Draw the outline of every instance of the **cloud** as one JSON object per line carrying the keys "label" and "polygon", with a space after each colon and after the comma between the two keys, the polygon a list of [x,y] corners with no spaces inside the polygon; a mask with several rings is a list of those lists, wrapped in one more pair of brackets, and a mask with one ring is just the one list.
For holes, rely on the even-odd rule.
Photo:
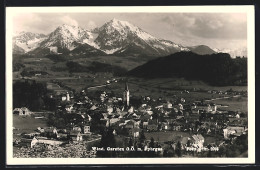
{"label": "cloud", "polygon": [[79,25],[77,21],[76,20],[71,18],[72,17],[66,16],[64,16],[60,18],[61,22],[63,22],[65,24],[76,26],[78,26]]}
{"label": "cloud", "polygon": [[28,31],[33,29],[34,31],[37,30],[37,27],[34,27],[35,23],[40,23],[42,22],[42,18],[37,16],[36,14],[28,13],[30,14],[24,13],[24,14],[20,14],[15,16],[13,19],[14,29],[13,27],[14,31],[15,32]]}
{"label": "cloud", "polygon": [[247,33],[246,15],[242,13],[241,14],[215,13],[214,14],[210,13],[205,14],[201,13],[192,14],[192,13],[179,13],[165,16],[161,21],[166,23],[170,25],[174,24],[174,31],[185,36],[190,36],[199,38],[199,37],[203,38],[222,39],[246,39]]}
{"label": "cloud", "polygon": [[96,23],[94,21],[90,20],[91,21],[88,21],[86,28],[87,26],[87,29],[91,30],[97,27]]}
{"label": "cloud", "polygon": [[231,49],[233,46],[244,45],[247,39],[247,17],[246,13],[176,13],[171,13],[40,13],[20,14],[14,17],[14,26],[15,30],[25,31],[48,34],[53,31],[59,26],[63,24],[75,25],[90,30],[98,26],[101,26],[113,18],[127,21],[137,26],[156,37],[168,40],[185,45],[197,45],[202,44],[209,45],[212,47],[216,47],[220,48],[226,46],[230,46]]}

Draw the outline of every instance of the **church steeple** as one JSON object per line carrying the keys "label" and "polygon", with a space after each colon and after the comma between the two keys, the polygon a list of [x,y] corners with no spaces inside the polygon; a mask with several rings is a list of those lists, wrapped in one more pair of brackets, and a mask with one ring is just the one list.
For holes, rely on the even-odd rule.
{"label": "church steeple", "polygon": [[125,91],[129,91],[127,82],[125,82]]}
{"label": "church steeple", "polygon": [[128,107],[129,105],[129,99],[130,101],[129,96],[129,91],[127,82],[125,82],[125,89],[123,93],[123,97],[125,105],[126,106]]}

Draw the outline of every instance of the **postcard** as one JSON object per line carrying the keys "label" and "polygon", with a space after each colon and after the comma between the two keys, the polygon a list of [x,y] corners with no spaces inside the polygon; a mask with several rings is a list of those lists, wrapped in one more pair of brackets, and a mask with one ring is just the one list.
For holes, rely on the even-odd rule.
{"label": "postcard", "polygon": [[255,164],[255,53],[254,6],[238,6],[128,6],[71,7],[6,7],[6,143],[7,165],[64,165],[135,164]]}

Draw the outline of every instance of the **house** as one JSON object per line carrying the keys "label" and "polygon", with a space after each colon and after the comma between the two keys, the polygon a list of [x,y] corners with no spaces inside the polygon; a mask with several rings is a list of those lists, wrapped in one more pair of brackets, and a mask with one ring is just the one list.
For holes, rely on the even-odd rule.
{"label": "house", "polygon": [[247,118],[228,118],[228,125],[233,126],[245,126],[249,123],[248,122]]}
{"label": "house", "polygon": [[65,142],[56,140],[51,140],[43,138],[39,138],[35,137],[31,140],[31,148],[37,144],[40,143],[54,146],[63,144]]}
{"label": "house", "polygon": [[179,141],[181,145],[181,149],[185,149],[185,146],[186,148],[188,141],[191,139],[187,136],[184,136],[180,135],[182,136],[176,135],[178,136],[174,135],[170,135],[172,136],[169,136],[168,141],[175,143],[173,144],[173,148],[177,149],[176,148],[176,146]]}
{"label": "house", "polygon": [[38,127],[37,130],[41,133],[43,133],[44,132],[44,128]]}
{"label": "house", "polygon": [[29,108],[23,107],[21,108],[16,108],[13,110],[13,114],[18,114],[20,116],[29,115],[33,113],[28,109]]}
{"label": "house", "polygon": [[117,135],[117,133],[115,129],[113,131],[113,135]]}
{"label": "house", "polygon": [[134,112],[134,108],[132,106],[128,109],[128,113],[133,113]]}
{"label": "house", "polygon": [[157,131],[158,129],[158,125],[156,121],[157,120],[150,120],[148,121],[147,130],[152,131]]}
{"label": "house", "polygon": [[193,141],[194,139],[193,146],[198,148],[202,148],[204,143],[204,137],[200,134],[196,134],[198,135],[192,135]]}
{"label": "house", "polygon": [[196,114],[190,114],[189,117],[185,118],[190,122],[194,122],[199,121],[199,119],[200,115]]}
{"label": "house", "polygon": [[143,127],[145,130],[146,128],[147,130],[148,122],[143,122]]}
{"label": "house", "polygon": [[126,130],[127,129],[131,129],[134,128],[134,121],[127,121],[125,125]]}
{"label": "house", "polygon": [[165,118],[165,119],[168,124],[173,124],[176,120],[176,119],[168,117]]}
{"label": "house", "polygon": [[109,106],[107,106],[107,113],[110,114],[113,112],[113,107]]}
{"label": "house", "polygon": [[70,136],[74,142],[78,141],[82,141],[83,140],[81,132],[75,131],[71,131],[70,134]]}
{"label": "house", "polygon": [[140,129],[138,127],[134,127],[134,128],[129,130],[129,135],[133,136],[135,138],[139,137],[140,133]]}
{"label": "house", "polygon": [[167,103],[165,103],[164,102],[163,107],[168,108],[173,108],[172,102],[171,104],[168,100]]}
{"label": "house", "polygon": [[68,138],[68,134],[66,133],[58,133],[57,136],[58,139],[67,139]]}
{"label": "house", "polygon": [[77,126],[74,126],[72,130],[74,131],[81,132],[82,130],[81,131],[81,127]]}
{"label": "house", "polygon": [[209,112],[214,113],[216,113],[217,109],[217,105],[213,104],[199,104],[194,106],[193,104],[192,108],[196,109],[197,111],[200,110],[205,111],[209,113]]}
{"label": "house", "polygon": [[162,130],[170,130],[170,126],[168,122],[162,122],[161,125]]}
{"label": "house", "polygon": [[90,130],[90,126],[84,126],[84,134],[91,134]]}
{"label": "house", "polygon": [[181,131],[182,127],[182,124],[177,122],[176,122],[172,125],[172,129],[175,131]]}
{"label": "house", "polygon": [[236,133],[241,133],[245,131],[245,127],[243,126],[229,126],[225,129],[228,129],[230,131],[234,130]]}
{"label": "house", "polygon": [[148,123],[147,130],[152,131],[157,131],[158,127],[158,125],[154,124],[149,124]]}
{"label": "house", "polygon": [[65,109],[67,112],[72,112],[73,108],[73,105],[67,105],[66,104]]}
{"label": "house", "polygon": [[227,139],[231,136],[229,135],[232,135],[239,136],[243,134],[246,130],[245,126],[228,126],[224,129],[223,130],[224,134],[224,138]]}
{"label": "house", "polygon": [[109,127],[109,126],[114,124],[120,120],[119,118],[110,118],[112,119],[108,119],[106,123],[106,126]]}
{"label": "house", "polygon": [[151,119],[151,115],[145,113],[145,114],[140,117],[141,120],[145,122],[147,122]]}
{"label": "house", "polygon": [[66,101],[66,96],[64,95],[62,95],[61,98],[62,101]]}
{"label": "house", "polygon": [[57,133],[58,133],[56,128],[54,127],[48,127],[44,129],[44,132],[47,133],[51,133],[57,135]]}
{"label": "house", "polygon": [[89,109],[92,110],[96,110],[98,108],[94,105]]}

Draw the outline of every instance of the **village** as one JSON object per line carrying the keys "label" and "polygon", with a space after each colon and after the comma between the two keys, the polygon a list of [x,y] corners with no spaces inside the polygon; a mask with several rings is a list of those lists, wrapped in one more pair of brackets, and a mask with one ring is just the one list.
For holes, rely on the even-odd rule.
{"label": "village", "polygon": [[[14,157],[101,157],[105,155],[101,152],[108,152],[107,147],[121,147],[125,151],[127,147],[133,148],[134,151],[153,152],[157,154],[140,154],[144,157],[205,157],[214,152],[216,157],[221,157],[223,153],[217,154],[222,147],[229,146],[242,136],[247,136],[247,131],[248,125],[247,114],[242,112],[226,111],[222,109],[226,106],[216,105],[213,100],[209,101],[195,101],[192,103],[187,103],[185,99],[181,97],[176,100],[171,102],[162,98],[153,98],[149,96],[143,96],[139,98],[130,94],[130,89],[126,81],[121,96],[117,96],[109,91],[104,91],[88,94],[88,90],[82,90],[79,95],[75,95],[72,91],[62,92],[58,94],[50,94],[49,97],[59,100],[59,105],[57,105],[55,112],[51,113],[47,116],[43,115],[38,116],[25,107],[13,109],[13,114],[21,117],[32,116],[36,119],[41,119],[45,118],[53,126],[45,127],[39,127],[30,133],[21,133],[19,139],[14,139],[13,144],[20,150]],[[222,93],[231,96],[237,96],[237,92],[208,91],[208,93]],[[122,152],[112,156],[129,156],[128,152]],[[105,150],[98,151],[92,148],[100,147]],[[181,93],[189,93],[189,91],[185,90]],[[71,152],[77,152],[77,154],[70,155]],[[115,140],[106,141],[112,137]],[[246,91],[244,94],[239,93],[239,95],[246,95]],[[13,127],[14,131],[18,129]]]}

